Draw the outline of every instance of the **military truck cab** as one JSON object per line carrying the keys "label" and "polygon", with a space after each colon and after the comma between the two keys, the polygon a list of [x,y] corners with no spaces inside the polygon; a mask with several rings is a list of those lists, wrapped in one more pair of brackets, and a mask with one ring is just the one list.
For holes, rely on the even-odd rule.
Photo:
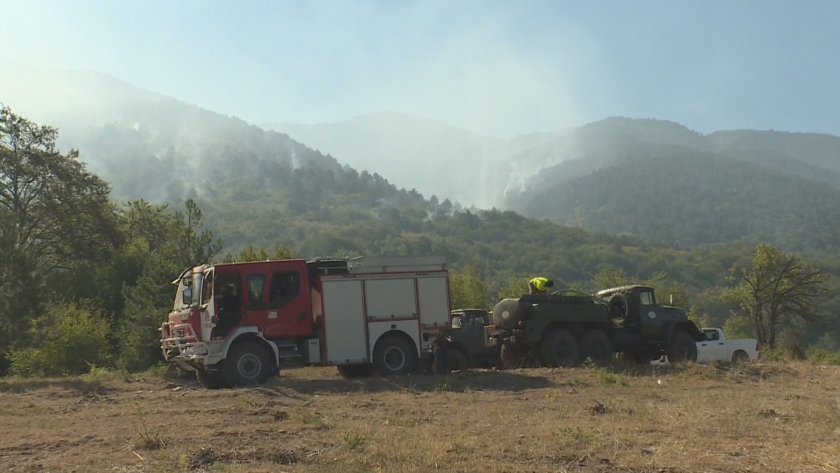
{"label": "military truck cab", "polygon": [[627,354],[628,358],[642,363],[665,356],[675,360],[696,360],[696,341],[704,340],[705,336],[694,323],[689,320],[685,311],[681,308],[659,305],[653,287],[641,285],[629,285],[599,291],[595,295],[606,303],[615,326],[620,329],[613,332],[613,341],[617,351]]}

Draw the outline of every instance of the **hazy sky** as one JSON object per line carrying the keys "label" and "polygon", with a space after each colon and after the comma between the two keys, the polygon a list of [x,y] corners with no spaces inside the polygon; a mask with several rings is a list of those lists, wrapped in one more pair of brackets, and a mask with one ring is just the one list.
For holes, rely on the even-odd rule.
{"label": "hazy sky", "polygon": [[840,133],[840,1],[513,1],[198,1],[40,1],[0,0],[0,60],[54,68],[101,71],[147,89],[253,122],[332,122],[375,111],[393,110],[434,118],[471,130],[501,137],[578,125],[608,116],[652,117],[677,121],[701,132],[743,128]]}

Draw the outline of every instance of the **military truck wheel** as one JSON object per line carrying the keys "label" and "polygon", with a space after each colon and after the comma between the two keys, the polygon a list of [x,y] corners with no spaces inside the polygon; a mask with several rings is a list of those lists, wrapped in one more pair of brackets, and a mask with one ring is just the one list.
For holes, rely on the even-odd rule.
{"label": "military truck wheel", "polygon": [[469,357],[461,350],[457,348],[451,347],[446,351],[446,360],[447,368],[452,371],[463,370],[471,368],[471,363]]}
{"label": "military truck wheel", "polygon": [[337,370],[342,377],[346,379],[354,379],[359,378],[370,377],[372,373],[372,366],[368,364],[364,364],[360,365],[341,365],[337,366]]}
{"label": "military truck wheel", "polygon": [[582,335],[578,341],[579,349],[579,355],[581,362],[585,362],[589,360],[599,366],[606,366],[612,361],[613,355],[613,347],[611,342],[607,335],[602,330],[589,330]]}
{"label": "military truck wheel", "polygon": [[733,353],[732,360],[732,365],[740,365],[750,362],[750,357],[744,350],[739,350]]}
{"label": "military truck wheel", "polygon": [[197,369],[196,372],[197,378],[200,384],[204,387],[208,389],[217,389],[227,387],[225,382],[220,373],[216,372],[209,372],[203,369]]}
{"label": "military truck wheel", "polygon": [[618,354],[618,359],[625,364],[629,366],[636,365],[649,365],[651,360],[645,356],[640,353],[632,352],[622,352]]}
{"label": "military truck wheel", "polygon": [[270,363],[268,354],[264,348],[255,342],[246,341],[235,344],[230,349],[227,358],[224,360],[222,368],[222,377],[227,384],[231,386],[247,386],[265,383],[268,377],[270,372]]}
{"label": "military truck wheel", "polygon": [[521,367],[522,361],[517,349],[509,344],[503,344],[500,350],[500,364],[503,369],[516,369]]}
{"label": "military truck wheel", "polygon": [[373,363],[379,373],[386,376],[401,375],[405,375],[413,370],[416,362],[417,357],[413,346],[403,337],[396,335],[387,335],[377,342],[373,355]]}
{"label": "military truck wheel", "polygon": [[577,365],[579,361],[578,354],[578,343],[574,336],[568,331],[561,329],[555,329],[545,335],[540,345],[540,352],[544,365],[551,367],[564,366],[568,367]]}
{"label": "military truck wheel", "polygon": [[697,358],[697,349],[695,340],[689,333],[684,330],[680,329],[673,334],[670,342],[666,350],[666,355],[670,363],[677,363],[689,361],[694,362]]}

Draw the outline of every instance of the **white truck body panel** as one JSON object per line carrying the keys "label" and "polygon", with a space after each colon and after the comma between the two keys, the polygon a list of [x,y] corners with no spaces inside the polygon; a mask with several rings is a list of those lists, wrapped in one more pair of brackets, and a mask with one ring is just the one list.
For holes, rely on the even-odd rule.
{"label": "white truck body panel", "polygon": [[420,313],[423,325],[428,327],[433,326],[447,326],[449,323],[449,315],[450,311],[449,306],[448,281],[444,274],[439,273],[418,278],[419,304]]}
{"label": "white truck body panel", "polygon": [[394,279],[376,279],[366,280],[364,284],[367,304],[367,320],[375,320],[401,318],[417,318],[418,312],[414,278],[401,278]]}
{"label": "white truck body panel", "polygon": [[745,353],[749,356],[750,361],[755,361],[758,357],[757,343],[756,339],[727,339],[724,334],[722,329],[718,328],[703,328],[702,330],[706,335],[708,340],[697,342],[697,349],[698,353],[697,362],[713,362],[717,361],[728,362],[732,362],[735,353],[741,351]]}
{"label": "white truck body panel", "polygon": [[448,275],[444,257],[392,257],[388,258],[368,258],[356,261],[349,274],[322,276],[324,328],[324,342],[326,350],[325,364],[348,364],[371,363],[376,343],[382,335],[390,331],[403,332],[413,341],[418,355],[431,349],[432,336],[423,337],[424,332],[437,332],[448,325],[449,311]]}
{"label": "white truck body panel", "polygon": [[322,280],[323,290],[323,303],[325,327],[326,361],[332,364],[342,364],[361,363],[367,361],[366,332],[366,322],[364,310],[364,302],[363,281],[354,279],[327,279]]}

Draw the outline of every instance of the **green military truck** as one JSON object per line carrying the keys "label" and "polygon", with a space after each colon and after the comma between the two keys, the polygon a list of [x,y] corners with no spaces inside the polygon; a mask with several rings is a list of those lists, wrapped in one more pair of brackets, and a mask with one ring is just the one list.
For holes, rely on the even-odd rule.
{"label": "green military truck", "polygon": [[664,355],[672,362],[695,361],[697,356],[696,342],[706,339],[703,333],[687,316],[684,310],[658,304],[652,287],[633,285],[601,290],[594,296],[568,291],[546,294],[525,295],[517,299],[503,299],[496,304],[492,312],[493,331],[490,335],[493,343],[499,348],[502,366],[510,368],[533,364],[545,366],[573,366],[588,360],[600,365],[608,364],[617,352],[634,363],[647,363]]}
{"label": "green military truck", "polygon": [[458,370],[476,367],[490,368],[500,366],[499,351],[494,342],[489,336],[494,327],[490,324],[490,315],[486,309],[469,308],[452,310],[450,317],[451,328],[444,329],[441,334],[448,342],[446,353],[448,370]]}

